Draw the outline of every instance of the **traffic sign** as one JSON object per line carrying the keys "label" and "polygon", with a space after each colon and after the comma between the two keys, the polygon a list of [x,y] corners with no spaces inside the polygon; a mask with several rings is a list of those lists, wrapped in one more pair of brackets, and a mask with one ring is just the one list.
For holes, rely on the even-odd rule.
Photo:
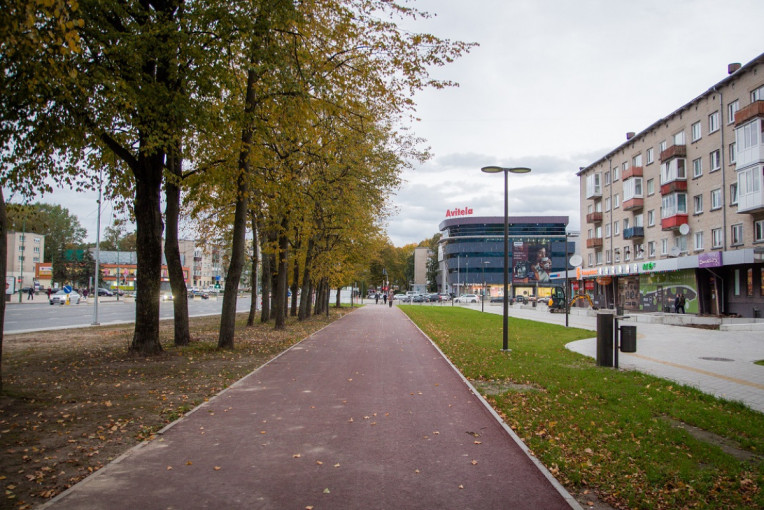
{"label": "traffic sign", "polygon": [[71,293],[73,289],[72,288],[71,286],[67,285],[63,287],[64,292],[67,294]]}

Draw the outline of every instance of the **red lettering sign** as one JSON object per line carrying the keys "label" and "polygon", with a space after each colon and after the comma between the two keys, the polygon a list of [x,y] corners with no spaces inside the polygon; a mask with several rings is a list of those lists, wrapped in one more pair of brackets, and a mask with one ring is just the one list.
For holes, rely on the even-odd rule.
{"label": "red lettering sign", "polygon": [[451,209],[446,211],[446,218],[452,217],[469,215],[473,215],[473,209],[469,207],[463,208],[457,208]]}

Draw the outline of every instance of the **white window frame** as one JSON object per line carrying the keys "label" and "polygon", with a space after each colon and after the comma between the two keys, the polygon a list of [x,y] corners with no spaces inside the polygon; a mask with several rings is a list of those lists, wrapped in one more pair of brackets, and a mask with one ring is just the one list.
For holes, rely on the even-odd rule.
{"label": "white window frame", "polygon": [[691,125],[691,136],[692,142],[695,142],[701,139],[702,135],[702,126],[700,121],[697,121]]}
{"label": "white window frame", "polygon": [[718,149],[711,152],[709,156],[710,158],[710,172],[718,171],[721,167],[721,154],[719,149]]}
{"label": "white window frame", "polygon": [[737,151],[736,146],[736,142],[733,142],[729,144],[728,156],[729,154],[729,164],[735,164],[736,162],[736,153]]}
{"label": "white window frame", "polygon": [[646,185],[646,191],[648,196],[652,196],[655,192],[654,185],[654,179],[652,178],[647,180]]}
{"label": "white window frame", "polygon": [[642,155],[643,154],[639,153],[632,158],[632,167],[642,167]]}
{"label": "white window frame", "polygon": [[694,250],[697,251],[702,251],[703,249],[703,232],[701,231],[696,231],[694,234]]}
{"label": "white window frame", "polygon": [[729,204],[732,205],[737,205],[738,203],[738,184],[739,183],[735,182],[730,184],[729,189],[730,187],[730,197]]}
{"label": "white window frame", "polygon": [[606,223],[605,226],[605,238],[610,238],[611,236],[611,227],[610,223]]}
{"label": "white window frame", "polygon": [[673,144],[676,146],[681,145],[685,145],[685,131],[681,131],[676,133],[673,136]]}
{"label": "white window frame", "polygon": [[587,265],[588,267],[592,267],[593,266],[594,254],[592,253],[588,253],[587,261]]}
{"label": "white window frame", "polygon": [[661,164],[661,185],[678,180],[686,180],[686,162],[685,158],[672,158],[672,159]]}
{"label": "white window frame", "polygon": [[607,197],[604,202],[605,202],[604,206],[604,210],[605,212],[609,212],[611,209],[611,201],[610,197]]}
{"label": "white window frame", "polygon": [[721,188],[717,188],[710,191],[711,199],[710,210],[717,210],[722,208]]}
{"label": "white window frame", "polygon": [[620,223],[616,221],[616,222],[613,223],[614,229],[613,235],[616,236],[620,235]]}
{"label": "white window frame", "polygon": [[708,115],[709,134],[718,131],[720,128],[720,121],[719,112],[718,110]]}
{"label": "white window frame", "polygon": [[693,214],[699,214],[703,213],[703,196],[704,195],[700,194],[699,195],[695,195],[693,198],[693,205],[694,209]]}
{"label": "white window frame", "polygon": [[754,222],[754,242],[764,242],[764,219]]}
{"label": "white window frame", "polygon": [[702,176],[702,158],[697,158],[692,161],[693,171],[693,178],[697,178]]}
{"label": "white window frame", "polygon": [[620,204],[620,193],[614,193],[613,196],[613,209],[619,208]]}
{"label": "white window frame", "polygon": [[595,173],[586,176],[586,197],[589,198],[596,196],[601,196],[601,186],[600,173]]}
{"label": "white window frame", "polygon": [[615,166],[612,170],[612,181],[614,182],[619,180],[620,176],[620,168],[617,166]]}
{"label": "white window frame", "polygon": [[730,228],[731,240],[730,244],[733,246],[737,246],[742,245],[744,241],[743,236],[743,223],[733,224]]}
{"label": "white window frame", "polygon": [[761,86],[751,91],[751,102],[759,101],[760,100],[764,100],[764,85]]}
{"label": "white window frame", "polygon": [[671,193],[663,196],[662,199],[661,218],[669,218],[681,214],[687,214],[687,192],[678,192],[676,193]]}
{"label": "white window frame", "polygon": [[624,181],[623,186],[624,202],[630,200],[634,198],[643,198],[643,177],[633,177]]}
{"label": "white window frame", "polygon": [[730,102],[727,107],[728,111],[728,124],[733,124],[735,121],[735,114],[739,109],[739,100],[735,100],[731,102]]}
{"label": "white window frame", "polygon": [[662,240],[661,238],[661,255],[665,255],[664,256],[668,254],[668,240],[667,238],[663,238]]}
{"label": "white window frame", "polygon": [[612,262],[611,255],[611,251],[609,250],[607,250],[605,256],[605,263],[607,264],[611,264]]}
{"label": "white window frame", "polygon": [[648,257],[653,258],[651,257],[655,257],[656,253],[656,246],[655,241],[649,241],[648,244]]}
{"label": "white window frame", "polygon": [[722,229],[720,228],[715,228],[711,230],[712,236],[712,248],[721,248],[722,246]]}
{"label": "white window frame", "polygon": [[647,215],[648,227],[651,227],[655,225],[655,217],[654,210],[648,210]]}
{"label": "white window frame", "polygon": [[648,165],[653,163],[654,161],[654,149],[655,148],[651,147],[647,149],[646,150],[646,164]]}
{"label": "white window frame", "polygon": [[595,252],[595,260],[597,265],[602,265],[603,256],[601,250]]}

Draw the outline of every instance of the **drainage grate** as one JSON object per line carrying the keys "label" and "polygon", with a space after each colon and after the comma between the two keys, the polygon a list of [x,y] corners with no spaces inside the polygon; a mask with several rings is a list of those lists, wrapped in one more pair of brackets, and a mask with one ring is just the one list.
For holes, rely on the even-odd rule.
{"label": "drainage grate", "polygon": [[707,360],[712,361],[719,361],[730,362],[734,361],[733,359],[718,357],[700,357],[699,359]]}

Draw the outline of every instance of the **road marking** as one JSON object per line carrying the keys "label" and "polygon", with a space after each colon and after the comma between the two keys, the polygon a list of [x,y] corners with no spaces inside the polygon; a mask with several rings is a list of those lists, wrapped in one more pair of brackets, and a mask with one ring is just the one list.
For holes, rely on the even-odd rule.
{"label": "road marking", "polygon": [[743,385],[753,387],[759,389],[764,390],[764,385],[748,381],[719,374],[701,369],[653,358],[638,354],[631,353],[627,355],[657,363],[682,369],[717,378]]}

